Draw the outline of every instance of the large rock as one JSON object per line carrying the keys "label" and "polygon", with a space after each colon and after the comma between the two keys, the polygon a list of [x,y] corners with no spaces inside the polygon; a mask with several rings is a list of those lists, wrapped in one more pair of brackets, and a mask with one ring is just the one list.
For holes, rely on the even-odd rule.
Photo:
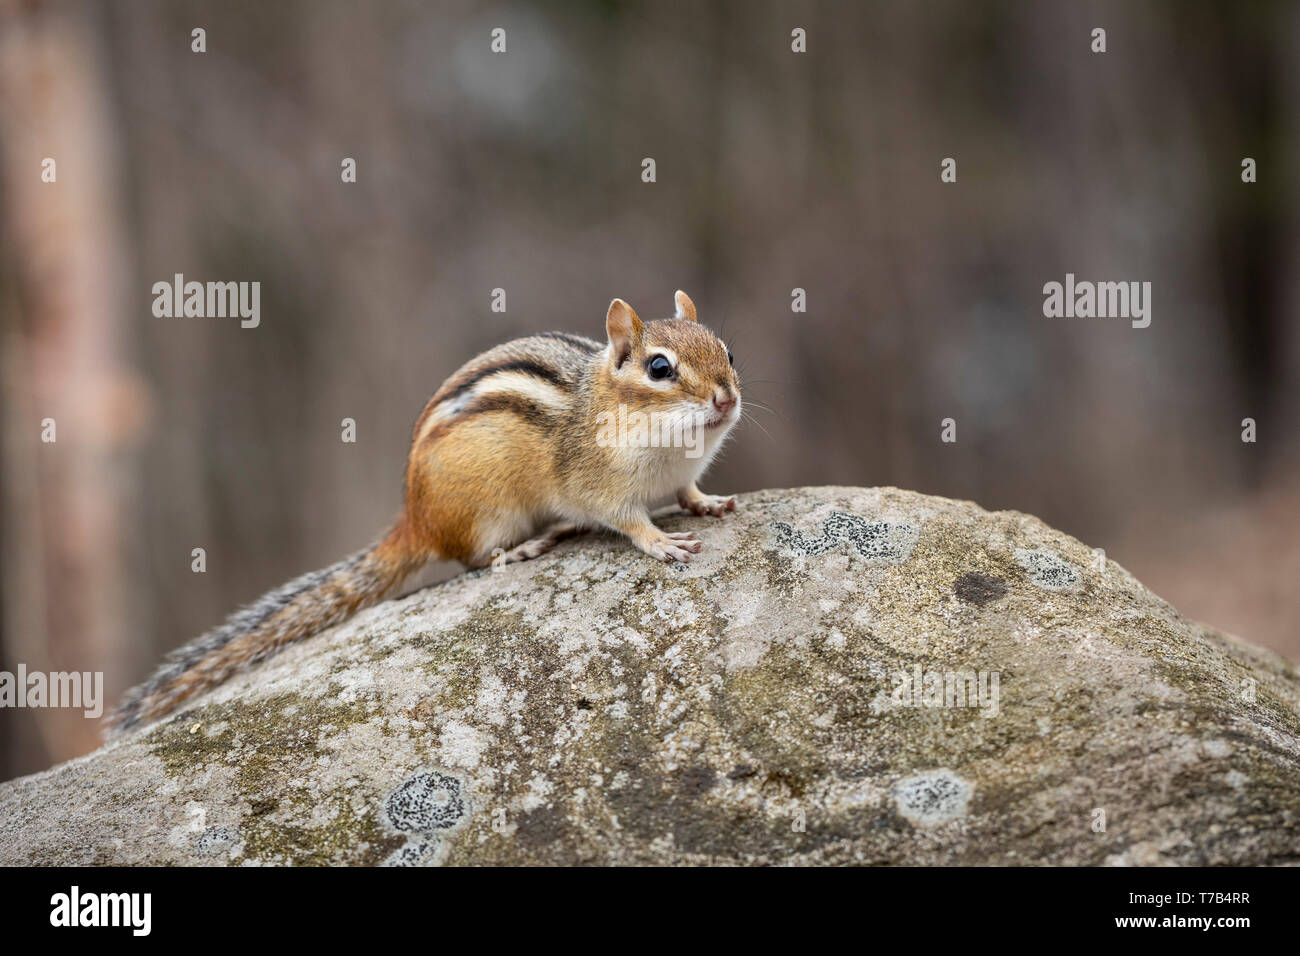
{"label": "large rock", "polygon": [[[1116,564],[1029,516],[890,489],[817,488],[746,495],[726,519],[665,518],[667,529],[699,528],[707,548],[690,566],[659,565],[612,536],[579,539],[534,562],[470,574],[371,610],[226,684],[182,713],[64,766],[0,786],[0,863],[995,863],[1263,864],[1300,861],[1300,680],[1285,660],[1185,620]],[[975,707],[956,700],[957,676],[970,671]]]}

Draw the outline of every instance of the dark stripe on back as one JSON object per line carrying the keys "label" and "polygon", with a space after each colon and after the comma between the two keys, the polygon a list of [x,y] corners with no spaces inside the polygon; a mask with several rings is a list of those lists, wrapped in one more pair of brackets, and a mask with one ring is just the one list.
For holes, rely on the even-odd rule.
{"label": "dark stripe on back", "polygon": [[556,421],[553,415],[541,405],[521,395],[506,393],[498,393],[478,397],[452,418],[437,425],[423,439],[422,445],[427,445],[440,440],[461,423],[479,414],[498,411],[508,411],[518,416],[531,424],[548,429],[556,427]]}
{"label": "dark stripe on back", "polygon": [[553,332],[538,333],[539,337],[551,338],[580,349],[589,354],[595,353],[601,348],[600,344],[585,338],[567,333],[551,331]]}
{"label": "dark stripe on back", "polygon": [[439,404],[462,394],[486,378],[499,373],[510,372],[522,372],[531,376],[548,382],[565,392],[572,392],[573,385],[552,368],[531,360],[523,359],[500,363],[486,367],[476,372],[468,379],[439,400]]}
{"label": "dark stripe on back", "polygon": [[553,422],[553,415],[542,405],[524,396],[506,393],[498,393],[478,397],[465,408],[457,417],[456,422],[476,414],[495,411],[510,411],[533,424],[548,426]]}

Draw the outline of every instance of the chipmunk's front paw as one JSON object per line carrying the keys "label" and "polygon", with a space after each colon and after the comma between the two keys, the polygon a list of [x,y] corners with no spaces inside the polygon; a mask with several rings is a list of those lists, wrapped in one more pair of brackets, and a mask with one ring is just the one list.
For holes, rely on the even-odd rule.
{"label": "chipmunk's front paw", "polygon": [[683,509],[700,516],[709,515],[720,517],[726,512],[736,510],[736,500],[734,496],[721,496],[703,494],[696,498],[688,499],[683,496],[679,496],[678,503]]}
{"label": "chipmunk's front paw", "polygon": [[691,532],[669,533],[661,532],[639,545],[643,551],[655,558],[667,562],[677,561],[684,563],[690,562],[693,554],[698,554],[702,549],[702,545]]}

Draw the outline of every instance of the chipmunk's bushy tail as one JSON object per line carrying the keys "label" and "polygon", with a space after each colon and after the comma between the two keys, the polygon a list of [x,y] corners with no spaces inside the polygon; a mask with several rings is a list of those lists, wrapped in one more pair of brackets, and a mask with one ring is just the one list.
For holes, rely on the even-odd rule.
{"label": "chipmunk's bushy tail", "polygon": [[135,727],[168,714],[190,698],[225,681],[237,671],[272,655],[287,645],[313,635],[384,599],[426,561],[411,543],[402,522],[375,545],[326,568],[303,575],[236,612],[221,625],[171,653],[148,681],[128,692],[115,712],[106,720],[106,737],[110,739]]}

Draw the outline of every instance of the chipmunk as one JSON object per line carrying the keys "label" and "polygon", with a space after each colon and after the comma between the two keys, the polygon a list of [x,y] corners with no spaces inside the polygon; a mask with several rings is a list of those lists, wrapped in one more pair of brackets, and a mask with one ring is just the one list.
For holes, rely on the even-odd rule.
{"label": "chipmunk", "polygon": [[[490,349],[461,367],[434,393],[415,424],[405,479],[405,508],[390,531],[375,544],[330,567],[301,576],[230,616],[224,623],[171,654],[147,682],[129,692],[108,722],[110,737],[160,717],[243,668],[319,632],[384,599],[430,559],[456,559],[472,569],[540,557],[567,536],[603,527],[620,533],[653,559],[686,563],[703,548],[693,532],[666,533],[651,522],[649,504],[674,492],[680,507],[697,515],[720,516],[735,509],[735,497],[705,495],[696,483],[741,415],[739,381],[728,347],[698,321],[694,304],[684,292],[675,292],[676,317],[644,323],[628,303],[614,298],[606,315],[607,345],[559,331],[528,336]],[[680,447],[595,439],[619,411],[657,415],[665,430],[689,430],[698,436],[693,456]]]}

